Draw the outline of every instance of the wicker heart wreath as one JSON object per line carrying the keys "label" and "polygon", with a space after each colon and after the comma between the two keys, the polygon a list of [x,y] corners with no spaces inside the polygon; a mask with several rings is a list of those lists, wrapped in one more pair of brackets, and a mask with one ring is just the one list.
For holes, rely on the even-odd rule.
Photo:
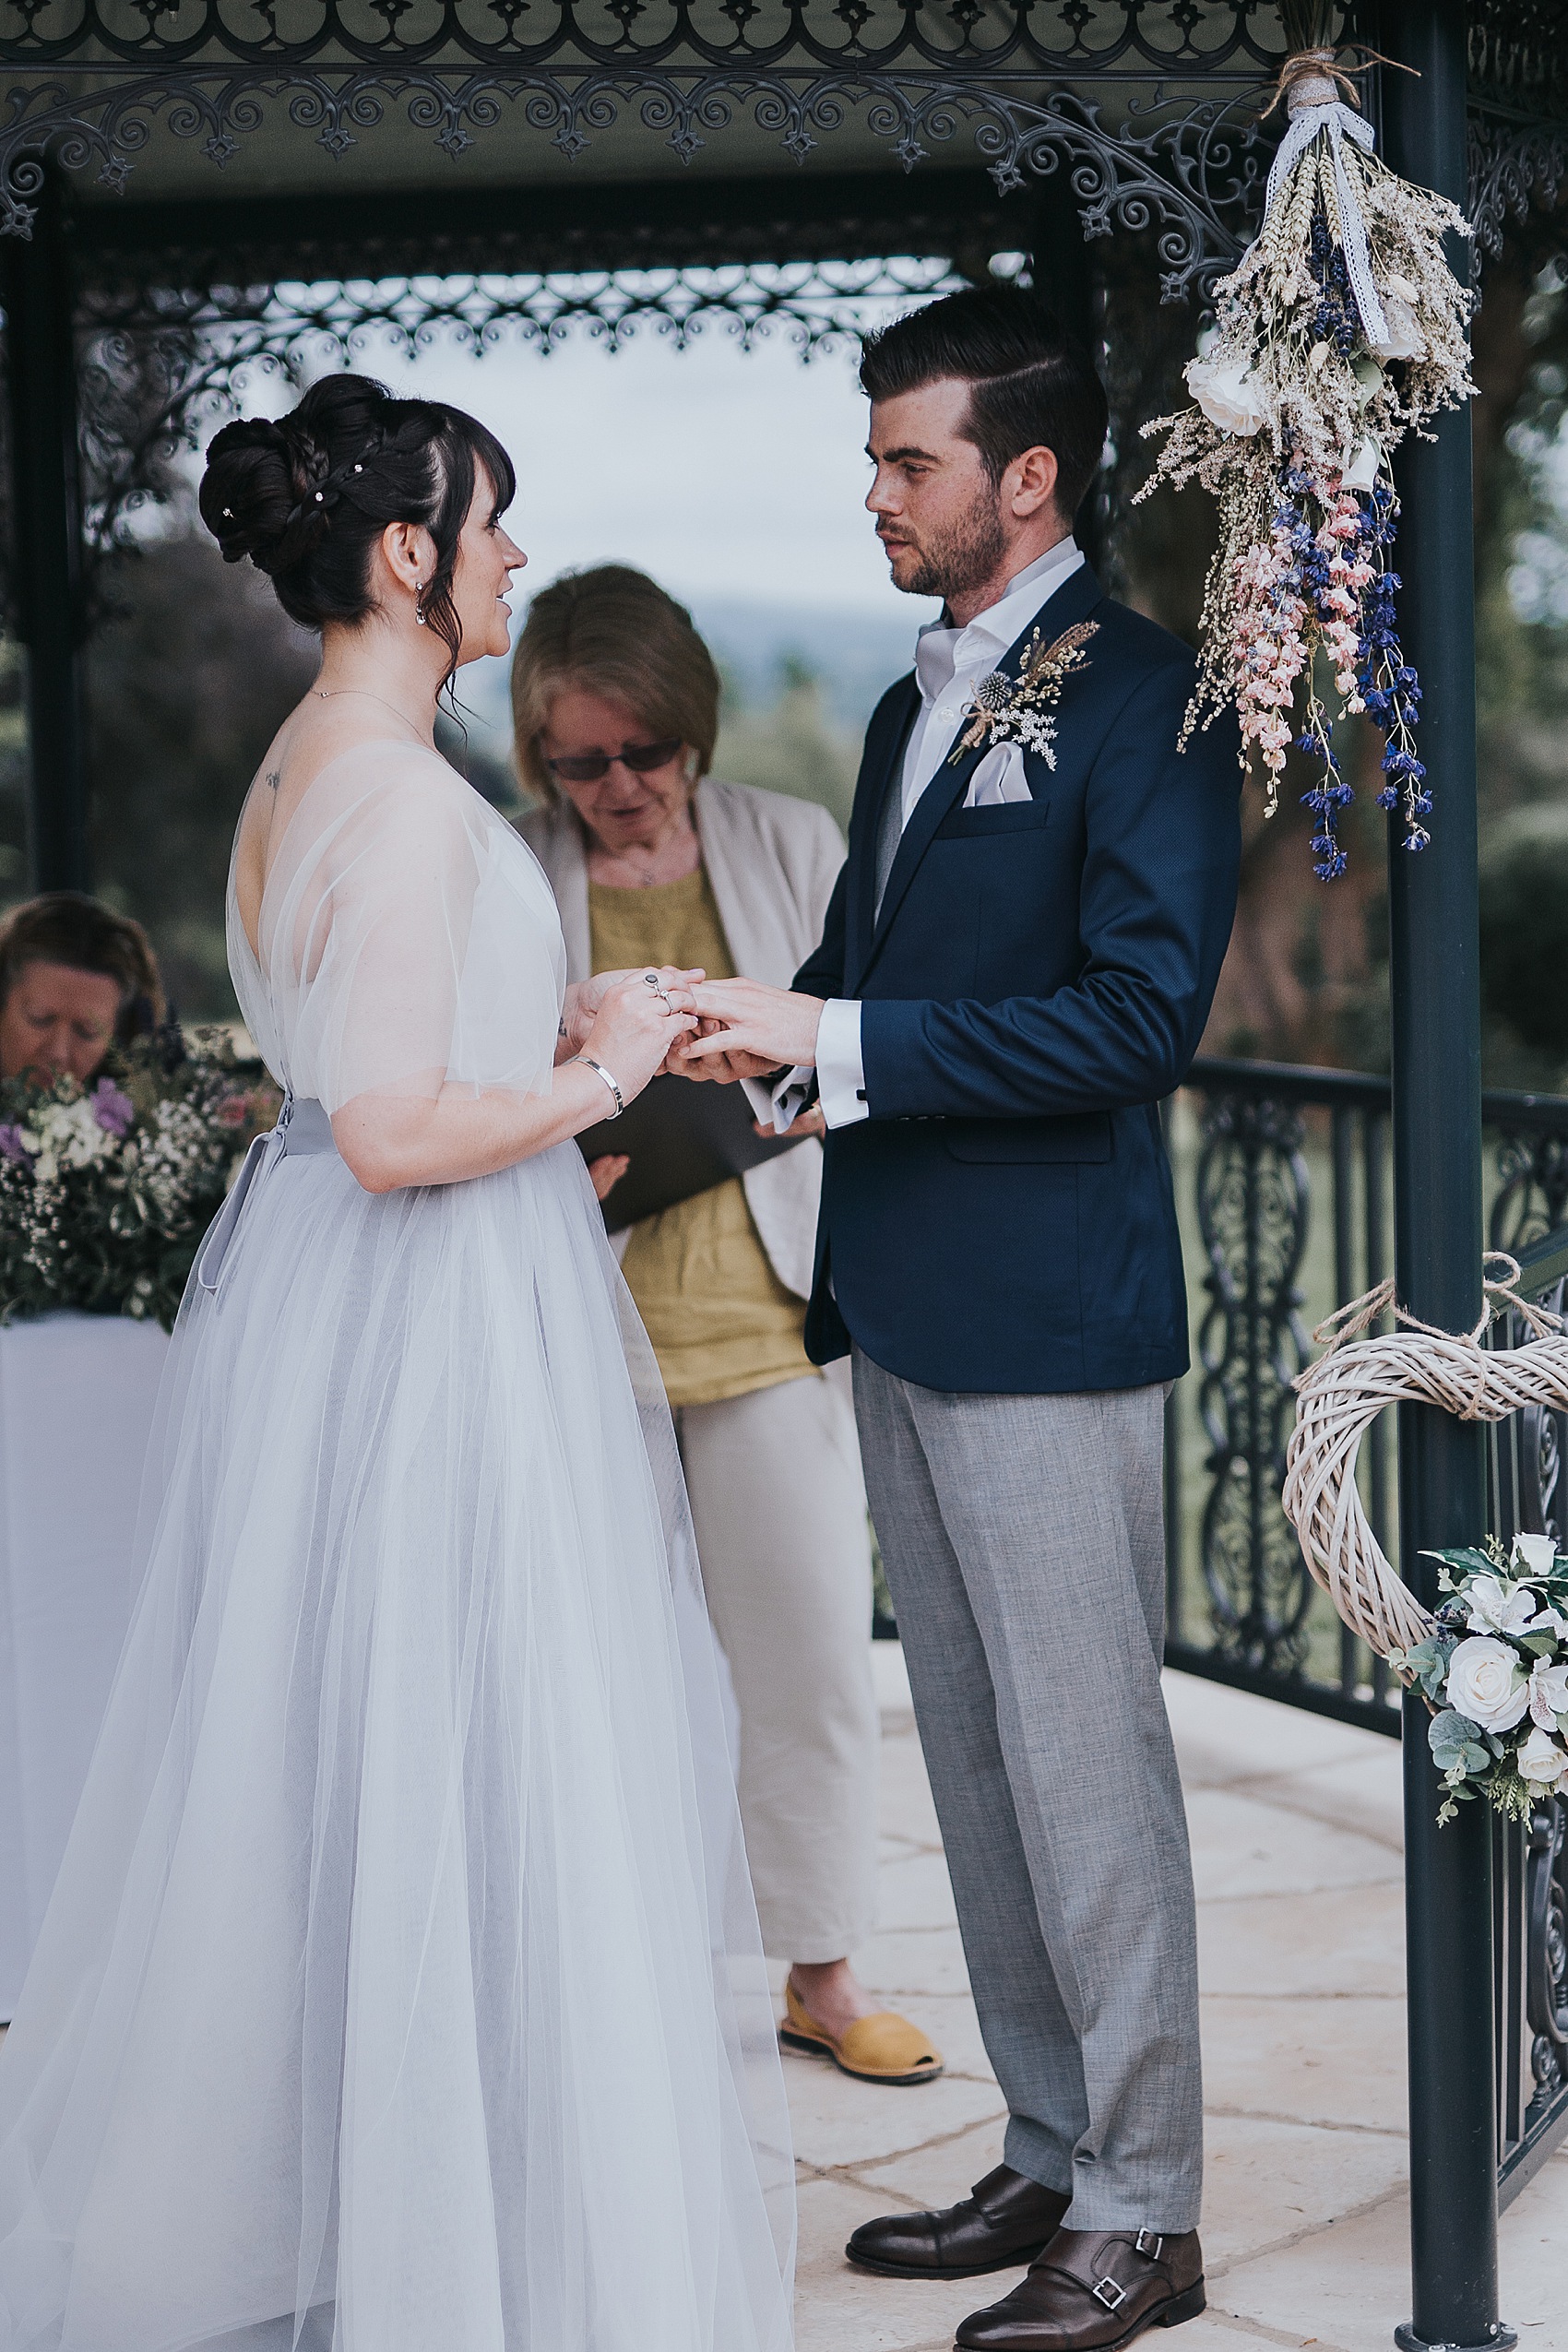
{"label": "wicker heart wreath", "polygon": [[[1358,1455],[1364,1431],[1385,1407],[1408,1400],[1435,1405],[1464,1421],[1498,1421],[1526,1405],[1568,1410],[1568,1343],[1562,1319],[1515,1295],[1520,1268],[1506,1253],[1493,1253],[1486,1262],[1506,1267],[1503,1280],[1485,1280],[1486,1309],[1472,1333],[1455,1336],[1421,1323],[1398,1307],[1388,1281],[1328,1318],[1313,1334],[1325,1351],[1297,1381],[1298,1418],[1289,1442],[1282,1501],[1313,1578],[1326,1590],[1343,1621],[1382,1657],[1407,1651],[1431,1634],[1435,1621],[1396,1575],[1372,1532],[1355,1481]],[[1534,1345],[1495,1352],[1481,1346],[1484,1335],[1498,1307],[1513,1307],[1535,1333]],[[1392,1310],[1401,1327],[1385,1336],[1360,1336],[1380,1316]]]}

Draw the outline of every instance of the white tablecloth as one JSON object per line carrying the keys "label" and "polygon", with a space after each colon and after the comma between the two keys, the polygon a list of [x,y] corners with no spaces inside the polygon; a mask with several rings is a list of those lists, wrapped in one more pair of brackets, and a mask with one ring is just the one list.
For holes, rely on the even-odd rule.
{"label": "white tablecloth", "polygon": [[134,1603],[132,1549],[144,1457],[169,1340],[160,1328],[120,1318],[65,1314],[0,1330],[0,2021],[12,2014],[71,1824]]}

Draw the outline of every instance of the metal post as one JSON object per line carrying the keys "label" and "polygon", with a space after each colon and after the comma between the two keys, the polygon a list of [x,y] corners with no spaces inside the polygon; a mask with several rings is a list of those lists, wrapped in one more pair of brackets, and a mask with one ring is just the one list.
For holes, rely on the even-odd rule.
{"label": "metal post", "polygon": [[[1436,802],[1431,848],[1412,856],[1391,823],[1390,902],[1396,1263],[1399,1299],[1424,1320],[1455,1331],[1471,1327],[1479,1316],[1482,1234],[1473,597],[1469,416],[1459,411],[1442,419],[1434,443],[1408,442],[1399,467],[1402,512],[1397,553],[1405,648],[1423,682],[1420,741]],[[1401,2346],[1496,2347],[1517,2340],[1498,2323],[1495,2068],[1491,1815],[1480,1802],[1465,1805],[1452,1826],[1436,1828],[1440,1787],[1427,1747],[1425,1706],[1407,1697],[1404,1726],[1413,2315],[1395,2339]],[[1420,75],[1382,75],[1386,156],[1396,171],[1466,202],[1466,0],[1388,0],[1377,45]],[[1431,1598],[1431,1563],[1417,1559],[1422,1546],[1471,1543],[1484,1531],[1487,1501],[1483,1433],[1431,1408],[1401,1407],[1399,1439],[1401,1558],[1407,1578]]]}
{"label": "metal post", "polygon": [[89,883],[86,734],[80,658],[84,626],[72,278],[58,187],[52,173],[40,197],[30,238],[2,241],[11,423],[18,632],[28,649],[30,846],[33,885],[37,889],[86,888]]}

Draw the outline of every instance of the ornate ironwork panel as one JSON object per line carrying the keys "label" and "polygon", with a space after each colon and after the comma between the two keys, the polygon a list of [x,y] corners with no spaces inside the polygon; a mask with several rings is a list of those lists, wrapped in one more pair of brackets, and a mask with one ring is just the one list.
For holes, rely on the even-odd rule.
{"label": "ornate ironwork panel", "polygon": [[111,82],[90,91],[12,82],[10,120],[0,132],[0,234],[30,234],[47,155],[69,172],[92,172],[99,184],[122,194],[154,136],[193,140],[199,155],[220,169],[282,102],[291,124],[339,160],[396,112],[457,162],[490,131],[522,131],[573,160],[624,120],[656,135],[685,164],[740,119],[770,137],[798,164],[829,136],[855,124],[907,172],[964,135],[1003,195],[1064,167],[1088,237],[1158,227],[1166,298],[1203,291],[1238,257],[1255,221],[1274,137],[1256,122],[1261,85],[1251,74],[1238,86],[1220,72],[1207,95],[1159,82],[1113,117],[1100,98],[972,61],[916,74],[858,60],[803,72],[733,63],[701,73],[631,61],[576,74],[516,67],[454,74],[412,61],[338,75],[298,64],[261,80],[190,64],[178,74]]}
{"label": "ornate ironwork panel", "polygon": [[1075,0],[1045,9],[1027,0],[944,0],[929,9],[874,0],[311,0],[286,12],[272,0],[11,0],[16,16],[0,52],[6,63],[58,69],[70,63],[142,71],[218,58],[267,72],[311,62],[411,65],[436,59],[538,69],[564,58],[608,65],[689,60],[709,66],[860,63],[873,72],[913,62],[939,68],[960,59],[1045,77],[1136,81],[1230,71],[1253,79],[1277,67],[1283,51],[1276,10],[1243,0]]}
{"label": "ornate ironwork panel", "polygon": [[[1538,1803],[1526,1825],[1497,1825],[1494,1831],[1500,2174],[1503,2201],[1516,2193],[1568,2130],[1568,1862],[1565,1856],[1568,1808],[1560,1798]],[[1519,1531],[1550,1534],[1562,1549],[1568,1538],[1568,1415],[1527,1407],[1493,1429],[1490,1441],[1493,1527],[1505,1542]],[[1562,1273],[1563,1228],[1545,1240],[1522,1245],[1526,1293],[1560,1316],[1568,1301],[1568,1277]],[[1521,1318],[1511,1313],[1491,1335],[1491,1345],[1513,1348],[1534,1343]],[[1548,1256],[1547,1279],[1530,1277],[1531,1254]]]}
{"label": "ornate ironwork panel", "polygon": [[1199,1409],[1211,1449],[1207,1464],[1211,1483],[1202,1522],[1202,1562],[1218,1648],[1225,1657],[1262,1673],[1290,1674],[1305,1659],[1305,1624],[1312,1594],[1294,1533],[1279,1506],[1285,1444],[1293,1418],[1292,1381],[1309,1357],[1297,1280],[1305,1246],[1311,1199],[1301,1118],[1293,1107],[1269,1099],[1223,1094],[1208,1102],[1197,1173],[1197,1212],[1206,1265],[1204,1285],[1210,1300],[1200,1328]]}
{"label": "ornate ironwork panel", "polygon": [[1520,1111],[1515,1110],[1497,1145],[1496,1166],[1501,1184],[1489,1215],[1489,1246],[1517,1255],[1522,1249],[1568,1222],[1568,1134],[1562,1129],[1561,1114],[1545,1106],[1544,1115],[1526,1128]]}

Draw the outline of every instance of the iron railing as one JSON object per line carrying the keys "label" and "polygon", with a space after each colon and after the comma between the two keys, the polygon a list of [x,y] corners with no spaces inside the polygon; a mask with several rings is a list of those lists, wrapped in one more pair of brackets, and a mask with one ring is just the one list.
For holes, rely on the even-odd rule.
{"label": "iron railing", "polygon": [[[1500,2205],[1516,2196],[1568,2130],[1568,1805],[1555,1798],[1538,1804],[1526,1824],[1494,1824],[1493,1886]],[[1489,1431],[1489,1486],[1493,1526],[1506,1542],[1518,1531],[1550,1533],[1562,1546],[1568,1502],[1562,1471],[1568,1454],[1568,1416],[1530,1406]],[[1560,1230],[1521,1250],[1521,1294],[1562,1314],[1568,1296],[1568,1231]],[[1492,1346],[1517,1347],[1530,1341],[1521,1317],[1510,1313],[1491,1334]]]}
{"label": "iron railing", "polygon": [[[1167,1406],[1169,1664],[1398,1737],[1402,1714],[1385,1666],[1340,1624],[1311,1579],[1279,1502],[1295,1374],[1310,1358],[1309,1324],[1381,1281],[1388,1270],[1391,1225],[1388,1081],[1357,1074],[1204,1059],[1167,1116],[1194,1304],[1194,1365]],[[1492,1874],[1498,2204],[1507,2204],[1568,2133],[1568,1803],[1549,1799],[1522,1824],[1493,1823]],[[1484,1097],[1489,1242],[1519,1259],[1521,1295],[1562,1313],[1568,1300],[1568,1099],[1494,1092]],[[1530,1407],[1488,1431],[1489,1519],[1497,1534],[1568,1532],[1568,1416]],[[1360,1472],[1369,1515],[1383,1547],[1394,1557],[1395,1418],[1389,1414],[1363,1440]],[[1493,1348],[1531,1344],[1524,1319],[1510,1311],[1488,1335]]]}
{"label": "iron railing", "polygon": [[[1357,1073],[1207,1058],[1198,1061],[1167,1117],[1194,1313],[1194,1368],[1167,1402],[1168,1663],[1181,1669],[1398,1737],[1400,1715],[1385,1666],[1343,1627],[1310,1577],[1279,1500],[1294,1404],[1291,1382],[1311,1359],[1310,1329],[1324,1314],[1384,1279],[1391,1257],[1389,1081]],[[1568,1218],[1568,1099],[1498,1091],[1482,1099],[1488,1141],[1489,1242],[1517,1255]],[[1383,1548],[1396,1560],[1394,1418],[1374,1422],[1362,1445],[1361,1474],[1368,1515]],[[1542,1525],[1552,1493],[1519,1503],[1516,1483],[1499,1505],[1518,1525]],[[1536,1487],[1556,1456],[1517,1475]]]}

